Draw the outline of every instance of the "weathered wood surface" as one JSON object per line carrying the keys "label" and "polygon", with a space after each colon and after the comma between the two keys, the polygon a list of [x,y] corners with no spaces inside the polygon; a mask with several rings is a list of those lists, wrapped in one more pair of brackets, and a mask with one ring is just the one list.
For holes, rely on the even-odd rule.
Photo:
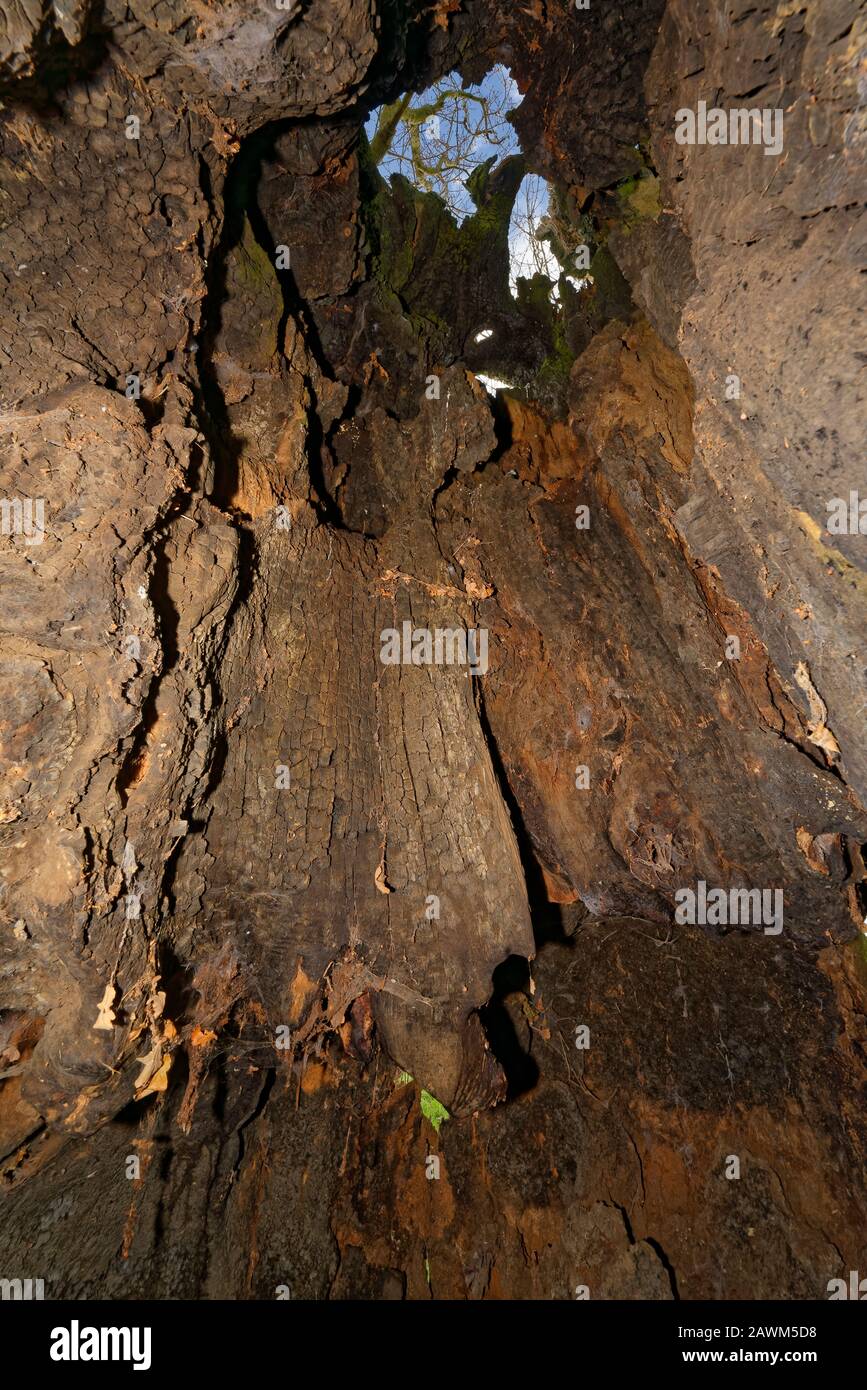
{"label": "weathered wood surface", "polygon": [[[1,536],[0,1275],[44,1273],[53,1296],[273,1297],[277,1284],[313,1297],[563,1297],[588,1280],[600,1296],[823,1297],[826,1279],[857,1264],[864,1220],[863,811],[864,536],[823,533],[827,498],[855,489],[859,412],[849,321],[861,302],[854,183],[860,175],[853,6],[834,0],[787,16],[747,7],[723,25],[718,4],[647,3],[589,19],[565,6],[392,6],[325,0],[271,13],[254,4],[23,5],[0,3],[0,497],[43,500],[45,534]],[[374,198],[356,135],[366,109],[457,64],[473,79],[505,60],[528,95],[517,118],[527,166],[558,180],[618,261],[569,328],[579,360],[533,400],[491,403],[466,369],[514,369],[527,382],[551,347],[551,324],[508,306],[492,345],[469,349],[477,313],[505,294],[502,226],[452,274],[441,219],[401,193]],[[714,168],[670,139],[674,112],[712,88],[734,100],[755,61],[765,102],[786,107],[786,159],[722,148]],[[782,934],[674,925],[676,890],[697,882],[783,890]],[[490,669],[380,662],[382,632],[484,628]],[[659,176],[659,214],[635,220],[622,198],[646,146]],[[417,236],[396,287],[382,258],[382,227]],[[417,1109],[422,1086],[454,1112],[437,1138]],[[504,983],[498,967],[535,957],[536,993]],[[750,1183],[719,1177],[727,1153],[742,1154]],[[431,1147],[445,1160],[440,1182],[424,1175]],[[729,372],[744,383],[740,402],[723,397]],[[585,1056],[574,1047],[582,1023],[595,1039]]]}

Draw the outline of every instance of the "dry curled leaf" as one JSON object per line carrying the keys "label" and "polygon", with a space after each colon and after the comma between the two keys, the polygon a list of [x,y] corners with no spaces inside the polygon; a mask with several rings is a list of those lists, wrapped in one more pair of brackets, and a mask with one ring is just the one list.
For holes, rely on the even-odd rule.
{"label": "dry curled leaf", "polygon": [[172,1055],[167,1053],[160,1066],[144,1089],[136,1093],[136,1099],[142,1099],[151,1093],[166,1092],[168,1085],[168,1078],[172,1063]]}
{"label": "dry curled leaf", "polygon": [[116,992],[114,984],[109,983],[106,987],[102,998],[98,1006],[98,1016],[93,1026],[93,1030],[111,1031],[115,1025],[115,1014],[113,1006]]}
{"label": "dry curled leaf", "polygon": [[161,1042],[157,1042],[148,1054],[137,1060],[142,1070],[135,1084],[135,1099],[141,1099],[150,1094],[166,1091],[168,1083],[168,1077],[172,1061],[171,1053],[163,1055]]}
{"label": "dry curled leaf", "polygon": [[162,1051],[160,1043],[156,1043],[149,1052],[137,1060],[141,1070],[138,1078],[135,1083],[136,1094],[148,1083],[160,1065]]}
{"label": "dry curled leaf", "polygon": [[149,997],[147,1005],[147,1010],[150,1017],[154,1020],[160,1019],[164,1010],[166,997],[165,992],[157,990],[154,990]]}
{"label": "dry curled leaf", "polygon": [[448,29],[449,16],[459,10],[460,6],[460,0],[439,0],[432,17],[434,25],[444,30]]}

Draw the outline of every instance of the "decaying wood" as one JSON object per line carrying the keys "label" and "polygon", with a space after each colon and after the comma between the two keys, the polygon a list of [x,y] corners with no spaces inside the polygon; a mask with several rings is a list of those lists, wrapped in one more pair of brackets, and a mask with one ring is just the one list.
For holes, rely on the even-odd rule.
{"label": "decaying wood", "polygon": [[[794,15],[748,9],[723,25],[713,1],[646,0],[588,21],[562,0],[534,6],[317,0],[277,10],[248,1],[21,5],[0,0],[0,498],[41,502],[42,534],[5,525],[0,541],[0,1276],[44,1271],[53,1297],[318,1297],[570,1297],[581,1282],[603,1297],[823,1297],[826,1279],[857,1264],[865,1213],[864,1047],[864,535],[828,536],[826,499],[848,495],[860,441],[851,322],[863,294],[855,254],[858,27],[850,0],[810,0]],[[524,99],[515,117],[524,152],[491,172],[463,229],[404,182],[387,188],[358,139],[367,112],[458,67],[474,80],[506,54]],[[508,288],[508,207],[527,168],[556,182],[579,235],[598,236],[608,258],[555,341],[552,314]],[[675,110],[713,92],[735,99],[753,70],[761,104],[786,107],[785,159],[726,147],[711,166],[670,138]],[[676,923],[677,890],[697,883],[783,891],[783,933]],[[384,632],[485,633],[486,664],[382,661]],[[654,180],[654,213],[638,217],[628,201],[632,177]],[[475,373],[511,374],[515,394],[489,398]],[[752,1181],[726,1185],[720,1164],[741,1153]],[[440,1131],[423,1116],[420,1091],[450,1112]],[[763,1254],[742,1234],[764,1222]]]}

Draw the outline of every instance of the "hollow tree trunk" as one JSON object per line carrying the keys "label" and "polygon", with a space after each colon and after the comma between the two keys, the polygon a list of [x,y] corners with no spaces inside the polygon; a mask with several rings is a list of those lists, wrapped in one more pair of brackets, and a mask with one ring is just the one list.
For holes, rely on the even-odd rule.
{"label": "hollow tree trunk", "polygon": [[[29,10],[0,0],[1,367],[3,629],[0,950],[0,1277],[43,1277],[52,1297],[408,1298],[597,1297],[826,1297],[827,1282],[865,1260],[864,796],[864,531],[829,532],[827,503],[861,486],[856,340],[864,131],[855,85],[860,23],[849,0],[809,0],[797,13],[718,0],[647,0],[625,7],[311,0],[293,7],[51,3]],[[524,96],[515,120],[524,152],[475,185],[476,213],[459,228],[431,196],[381,179],[359,134],[368,111],[457,68],[472,81],[506,61]],[[598,245],[593,282],[554,309],[508,287],[508,215],[525,168],[554,181],[579,233]],[[701,101],[785,110],[785,151],[677,144],[676,113]],[[690,924],[675,909],[699,885],[782,895],[783,917]],[[384,633],[485,634],[461,661],[382,661]],[[42,503],[45,531],[14,525],[13,499]],[[476,376],[511,372],[515,391],[490,398]]]}

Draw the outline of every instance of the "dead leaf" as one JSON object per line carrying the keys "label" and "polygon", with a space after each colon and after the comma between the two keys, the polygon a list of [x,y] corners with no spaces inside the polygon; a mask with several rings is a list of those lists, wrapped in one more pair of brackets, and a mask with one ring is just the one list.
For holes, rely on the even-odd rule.
{"label": "dead leaf", "polygon": [[136,1099],[142,1099],[151,1093],[166,1092],[168,1085],[168,1078],[172,1063],[172,1055],[168,1052],[158,1069],[153,1074],[151,1079],[145,1088],[136,1092]]}
{"label": "dead leaf", "polygon": [[199,1048],[204,1047],[216,1040],[217,1033],[210,1029],[203,1029],[197,1024],[193,1029],[190,1038],[190,1042],[193,1047]]}
{"label": "dead leaf", "polygon": [[378,372],[379,375],[386,383],[389,379],[389,375],[379,360],[378,354],[378,350],[374,350],[371,354],[363,369],[363,378],[365,385],[369,385],[371,379],[374,371]]}
{"label": "dead leaf", "polygon": [[136,1094],[147,1084],[160,1067],[162,1055],[162,1046],[158,1041],[144,1057],[138,1059],[138,1063],[141,1068],[140,1074],[135,1083]]}
{"label": "dead leaf", "polygon": [[448,30],[448,24],[449,16],[459,10],[460,6],[460,0],[439,0],[434,13],[432,17],[434,25],[445,30]]}
{"label": "dead leaf", "polygon": [[93,1030],[111,1031],[115,1025],[115,1015],[113,1006],[116,990],[114,984],[108,983],[98,1007],[98,1016],[93,1026]]}
{"label": "dead leaf", "polygon": [[165,1004],[166,996],[163,991],[155,991],[150,995],[147,1006],[149,1014],[152,1019],[156,1020],[160,1018],[163,1012]]}
{"label": "dead leaf", "polygon": [[137,1060],[142,1070],[135,1084],[136,1099],[141,1099],[152,1093],[166,1091],[168,1083],[168,1077],[172,1062],[172,1055],[169,1051],[163,1057],[162,1042],[157,1042],[148,1054]]}

